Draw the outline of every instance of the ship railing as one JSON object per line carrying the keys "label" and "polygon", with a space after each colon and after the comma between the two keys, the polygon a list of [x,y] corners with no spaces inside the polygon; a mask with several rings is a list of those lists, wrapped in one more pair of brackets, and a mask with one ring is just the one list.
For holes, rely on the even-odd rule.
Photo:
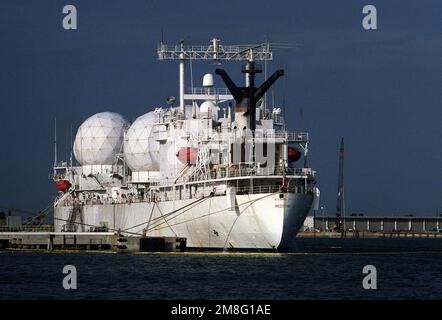
{"label": "ship railing", "polygon": [[294,185],[294,186],[272,185],[259,185],[257,186],[249,187],[251,186],[242,187],[238,187],[236,193],[239,194],[251,194],[272,193],[278,193],[276,192],[283,193],[302,193],[306,190],[304,186],[300,186]]}
{"label": "ship railing", "polygon": [[[79,205],[103,205],[120,204],[145,203],[163,201],[195,199],[212,195],[213,196],[221,196],[226,195],[226,185],[220,186],[216,184],[207,185],[190,194],[189,189],[181,193],[176,189],[171,189],[170,187],[166,190],[156,189],[149,192],[143,196],[133,195],[126,197],[99,199],[88,199],[79,201]],[[262,184],[250,186],[244,186],[236,187],[236,194],[251,194],[274,193],[301,193],[312,192],[312,186],[303,184],[290,183],[290,177],[286,180],[273,181],[273,184]],[[72,206],[73,202],[66,201],[61,205],[68,206]],[[30,229],[35,229],[35,227],[30,227]],[[235,185],[235,180],[233,182]]]}
{"label": "ship railing", "polygon": [[[242,177],[262,177],[271,176],[269,177],[278,176],[297,176],[302,178],[309,177],[313,176],[313,172],[312,168],[286,168],[278,167],[264,168],[260,168],[255,165],[247,166],[241,163],[240,168],[236,167],[237,168],[221,169],[217,170],[216,174],[212,174],[209,172],[203,177],[194,175],[183,177],[182,181],[187,182],[196,182],[206,180],[220,179]],[[171,181],[167,179],[151,179],[149,184],[153,187],[159,187],[166,186],[170,185]]]}
{"label": "ship railing", "polygon": [[233,169],[229,169],[229,177],[257,176],[285,176],[283,175],[290,176],[305,176],[312,175],[312,168],[284,168],[274,167],[272,168],[255,168]]}
{"label": "ship railing", "polygon": [[284,116],[280,115],[276,115],[276,114],[272,116],[273,120],[273,121],[275,125],[283,126],[285,123]]}
{"label": "ship railing", "polygon": [[[143,199],[134,199],[129,203],[167,201],[182,200],[197,199],[210,196],[226,196],[226,189],[215,185],[211,186],[207,186],[203,189],[191,194],[188,192],[180,193],[174,190],[160,191]],[[278,193],[300,193],[313,192],[310,186],[299,185],[293,184],[283,185],[281,180],[281,183],[269,185],[244,186],[236,188],[236,194],[240,195],[247,194],[255,194]]]}
{"label": "ship railing", "polygon": [[199,95],[207,94],[212,95],[230,95],[230,91],[226,88],[214,88],[198,87],[194,87],[192,88],[188,88],[188,92],[191,92],[192,94]]}
{"label": "ship railing", "polygon": [[0,226],[0,232],[54,232],[54,226],[52,225],[41,225],[37,226],[31,225],[22,225],[20,226]]}
{"label": "ship railing", "polygon": [[[286,140],[290,143],[303,143],[308,142],[309,138],[308,133],[304,132],[296,132],[276,131],[271,130],[267,131],[257,131],[254,138],[251,134],[245,136],[248,143],[253,140],[258,141],[264,139],[272,139],[270,140],[279,139]],[[218,141],[229,141],[233,142],[235,138],[231,133],[222,133],[218,132],[214,137],[213,135],[214,131],[210,130],[208,131],[202,131],[197,133],[189,131],[184,132],[183,136],[197,140],[206,140],[210,139]],[[241,138],[241,135],[238,134],[237,139]]]}
{"label": "ship railing", "polygon": [[270,108],[268,107],[264,110],[262,110],[261,115],[262,119],[265,120],[272,120],[274,125],[280,126],[284,126],[285,124],[285,119],[284,115],[281,111],[281,107],[274,106]]}
{"label": "ship railing", "polygon": [[[313,168],[285,168],[281,167],[261,168],[256,164],[242,163],[235,167],[231,167],[228,169],[218,169],[215,175],[209,172],[203,177],[192,175],[183,177],[180,181],[189,182],[194,182],[206,180],[220,179],[241,177],[278,176],[297,176],[303,178],[313,176]],[[149,184],[152,188],[168,186],[171,184],[170,179],[149,178]],[[128,180],[129,184],[131,182],[129,178]]]}
{"label": "ship railing", "polygon": [[290,132],[287,134],[287,138],[288,142],[306,142],[309,140],[308,133],[302,132]]}
{"label": "ship railing", "polygon": [[289,142],[307,142],[308,140],[308,133],[302,132],[264,132],[258,136],[258,135],[254,138],[256,139],[260,139],[264,138],[271,139],[285,139]]}

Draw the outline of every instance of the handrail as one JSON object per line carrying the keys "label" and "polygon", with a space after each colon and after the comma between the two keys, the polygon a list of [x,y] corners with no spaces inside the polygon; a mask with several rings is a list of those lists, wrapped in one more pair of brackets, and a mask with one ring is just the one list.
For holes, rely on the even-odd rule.
{"label": "handrail", "polygon": [[54,232],[54,226],[52,225],[41,225],[37,226],[27,225],[22,225],[20,226],[0,226],[0,232]]}
{"label": "handrail", "polygon": [[[228,171],[218,170],[217,176],[211,176],[210,172],[204,180],[223,179],[227,178],[244,177],[275,176],[298,176],[303,177],[312,176],[313,172],[312,168],[288,168],[284,169],[280,167],[263,168],[259,168],[256,164],[252,164],[247,167],[243,168],[229,168]],[[162,179],[157,179],[151,178],[149,182],[151,186],[156,186],[161,187],[170,185],[170,180]],[[189,176],[186,181],[196,181],[201,180],[194,176]],[[223,176],[220,174],[224,172]]]}
{"label": "handrail", "polygon": [[[285,139],[289,142],[306,142],[310,139],[308,133],[304,132],[283,132],[273,131],[265,132],[267,131],[255,130],[255,136],[253,137],[251,133],[245,136],[246,140],[250,143],[252,140],[267,139]],[[193,138],[195,140],[207,138],[208,134],[206,130],[196,132],[191,131],[187,131],[183,133],[184,136]],[[226,133],[219,133],[211,138],[216,141],[218,140],[225,141],[232,141],[232,136],[232,132]]]}
{"label": "handrail", "polygon": [[[162,186],[170,189],[166,190],[153,190],[145,195],[143,198],[139,198],[137,194],[130,194],[125,197],[120,197],[116,199],[112,198],[91,198],[80,200],[80,206],[85,205],[98,205],[121,204],[166,201],[178,199],[182,200],[193,199],[210,196],[218,196],[226,194],[226,187],[234,185],[234,181],[224,186],[218,185],[212,183],[200,188],[194,193],[191,195],[188,190],[181,193],[177,190],[171,189],[171,186]],[[298,184],[294,183],[290,185],[290,178],[287,178],[288,183],[283,185],[283,180],[273,180],[272,184],[265,185],[243,186],[236,188],[236,194],[255,194],[281,192],[282,193],[300,193],[313,192],[314,187],[310,185]],[[74,201],[68,198],[60,205],[71,206],[74,206]],[[200,183],[204,186],[204,181]]]}

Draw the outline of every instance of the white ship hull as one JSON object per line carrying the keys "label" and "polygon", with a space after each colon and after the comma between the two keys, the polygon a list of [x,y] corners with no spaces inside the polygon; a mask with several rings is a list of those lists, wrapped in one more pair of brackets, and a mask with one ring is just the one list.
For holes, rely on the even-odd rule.
{"label": "white ship hull", "polygon": [[[155,202],[143,202],[112,204],[85,204],[76,219],[77,231],[90,231],[88,226],[106,225],[110,230],[118,230],[129,232],[128,235],[143,234],[143,229],[147,229],[146,236],[162,236],[183,237],[187,238],[187,246],[195,248],[230,249],[288,249],[305,219],[312,205],[313,194],[283,193],[261,193],[248,195],[220,196],[208,197],[200,200],[196,199]],[[56,206],[54,210],[56,231],[62,231],[63,227],[70,218],[73,206]]]}

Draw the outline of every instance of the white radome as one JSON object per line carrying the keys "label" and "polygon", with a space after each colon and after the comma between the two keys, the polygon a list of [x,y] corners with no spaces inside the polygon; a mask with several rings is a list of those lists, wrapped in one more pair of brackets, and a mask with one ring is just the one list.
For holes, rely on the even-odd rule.
{"label": "white radome", "polygon": [[215,106],[213,102],[211,101],[204,101],[200,106],[200,113],[208,113],[212,112],[213,109],[215,109]]}
{"label": "white radome", "polygon": [[199,111],[201,115],[202,118],[210,118],[214,115],[216,114],[217,108],[213,102],[211,101],[204,101],[200,106]]}
{"label": "white radome", "polygon": [[124,155],[126,163],[131,170],[139,172],[142,171],[154,171],[159,170],[159,142],[155,140],[152,132],[154,123],[158,121],[158,113],[154,112],[149,112],[137,118],[130,127],[127,132],[124,141]]}
{"label": "white radome", "polygon": [[121,152],[121,148],[125,129],[129,124],[120,114],[109,112],[96,113],[83,122],[77,132],[74,144],[74,156],[81,165],[112,165],[116,163],[116,157],[117,153]]}
{"label": "white radome", "polygon": [[216,121],[217,121],[218,117],[217,115],[220,108],[211,101],[205,101],[200,105],[199,110],[200,114],[202,118],[207,118],[205,119],[211,118]]}
{"label": "white radome", "polygon": [[212,87],[214,86],[214,82],[213,75],[209,73],[208,73],[204,75],[203,80],[203,87]]}

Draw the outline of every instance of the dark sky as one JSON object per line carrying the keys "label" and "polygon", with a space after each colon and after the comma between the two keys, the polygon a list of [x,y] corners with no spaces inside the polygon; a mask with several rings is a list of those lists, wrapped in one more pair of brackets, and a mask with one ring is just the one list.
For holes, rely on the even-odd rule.
{"label": "dark sky", "polygon": [[[178,95],[178,65],[156,61],[156,48],[163,29],[165,42],[178,43],[181,38],[196,44],[206,44],[210,38],[218,37],[226,44],[255,43],[267,39],[272,42],[297,44],[297,50],[276,50],[272,68],[285,68],[286,76],[276,86],[276,102],[285,104],[287,122],[291,130],[309,130],[311,139],[310,158],[312,166],[318,171],[318,184],[321,189],[322,203],[331,214],[336,208],[336,199],[339,140],[344,136],[346,145],[345,177],[347,206],[353,211],[380,214],[412,213],[433,216],[437,209],[442,210],[442,104],[442,1],[347,1],[180,1],[35,1],[1,0],[0,5],[0,140],[0,204],[31,210],[38,210],[50,204],[55,194],[53,182],[47,179],[53,162],[53,117],[58,117],[59,158],[66,155],[66,133],[71,123],[75,130],[85,118],[97,112],[108,110],[121,113],[131,121],[155,107],[163,105],[167,96]],[[378,12],[378,31],[365,31],[362,27],[362,6],[374,3]],[[67,31],[62,28],[62,7],[67,4],[74,4],[78,11],[78,31]],[[194,78],[199,82],[203,74],[214,69],[212,65],[199,64],[194,71]],[[230,73],[239,74],[239,64],[225,66]],[[298,117],[302,107],[304,115],[303,124]]]}

